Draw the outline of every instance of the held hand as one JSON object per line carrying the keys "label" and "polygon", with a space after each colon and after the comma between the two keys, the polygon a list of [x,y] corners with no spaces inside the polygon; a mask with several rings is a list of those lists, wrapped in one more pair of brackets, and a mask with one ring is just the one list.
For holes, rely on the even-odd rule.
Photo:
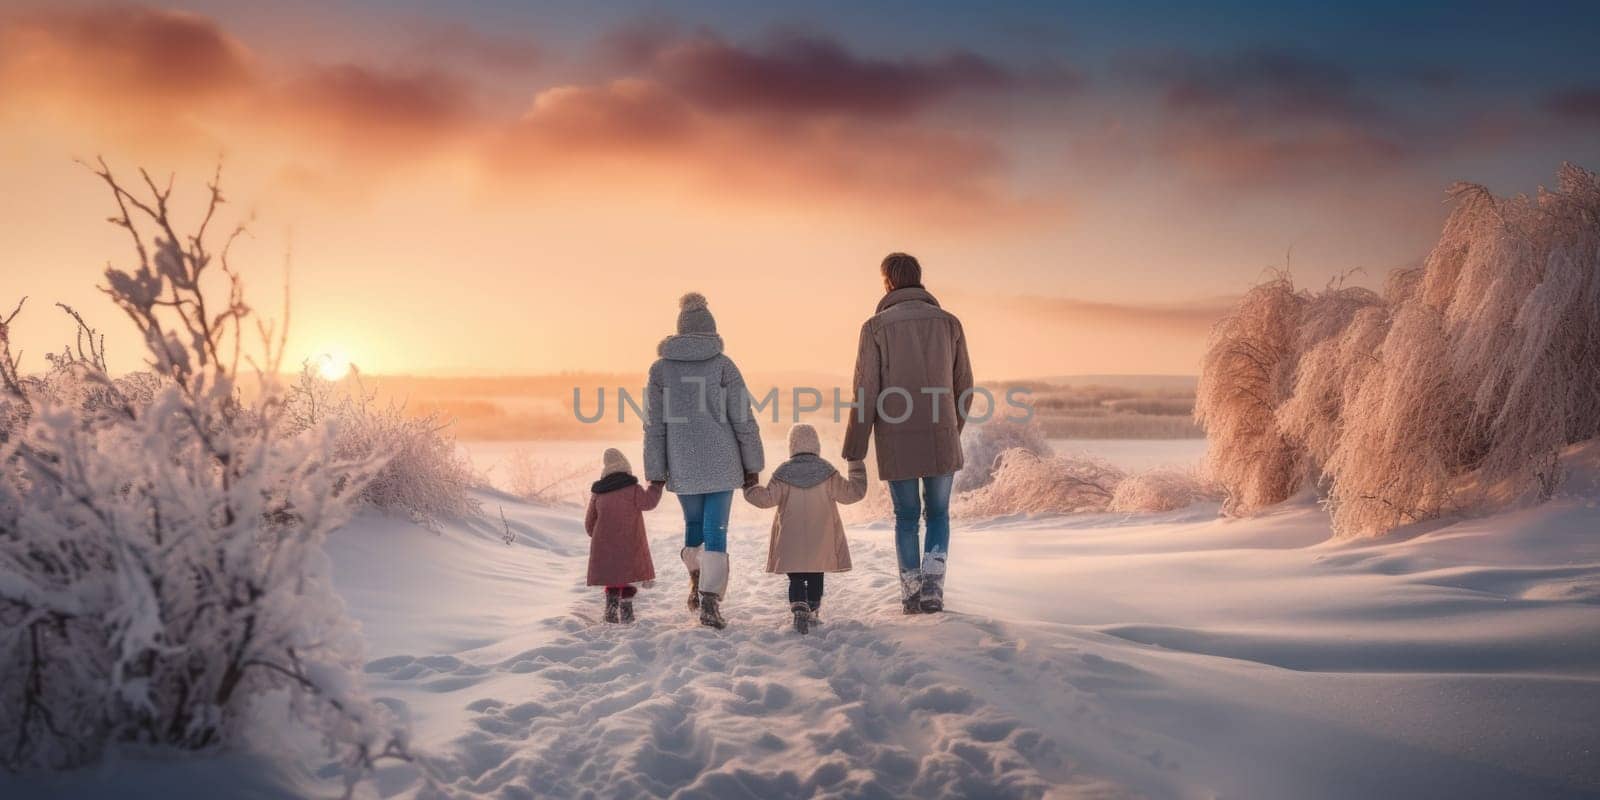
{"label": "held hand", "polygon": [[746,472],[744,479],[743,488],[747,489],[756,486],[759,482],[759,474],[754,472]]}

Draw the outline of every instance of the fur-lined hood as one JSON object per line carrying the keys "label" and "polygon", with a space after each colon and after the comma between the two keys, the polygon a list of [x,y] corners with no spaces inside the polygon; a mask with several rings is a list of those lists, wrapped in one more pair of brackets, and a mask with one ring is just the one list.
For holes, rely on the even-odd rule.
{"label": "fur-lined hood", "polygon": [[670,335],[661,340],[657,348],[658,357],[675,361],[704,361],[722,354],[724,344],[719,334],[690,333]]}
{"label": "fur-lined hood", "polygon": [[813,453],[802,453],[794,456],[777,467],[772,476],[772,480],[781,481],[797,488],[809,488],[820,484],[837,474],[837,470],[828,461]]}

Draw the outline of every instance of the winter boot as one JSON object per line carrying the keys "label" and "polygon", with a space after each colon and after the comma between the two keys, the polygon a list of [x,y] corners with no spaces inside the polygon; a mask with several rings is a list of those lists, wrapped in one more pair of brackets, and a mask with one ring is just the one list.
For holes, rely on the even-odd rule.
{"label": "winter boot", "polygon": [[930,552],[925,554],[923,562],[923,578],[920,594],[920,605],[922,613],[938,613],[943,611],[943,586],[946,564],[946,554],[942,552]]}
{"label": "winter boot", "polygon": [[683,547],[680,552],[680,557],[689,572],[689,589],[687,603],[688,610],[695,613],[700,607],[699,589],[700,567],[700,556],[702,547]]}
{"label": "winter boot", "polygon": [[718,595],[708,592],[701,592],[699,604],[699,622],[704,626],[719,629],[726,628],[726,621],[720,613]]}
{"label": "winter boot", "polygon": [[728,582],[729,564],[727,553],[722,552],[701,552],[700,557],[700,620],[702,625],[720,629],[727,625],[720,612],[719,601],[725,596]]}
{"label": "winter boot", "polygon": [[922,612],[921,598],[920,596],[923,579],[921,570],[906,570],[902,569],[900,573],[900,581],[902,592],[902,610],[905,615],[918,614]]}
{"label": "winter boot", "polygon": [[814,628],[822,624],[819,614],[820,608],[820,601],[813,604],[809,604],[809,610],[810,614],[809,621],[810,627]]}
{"label": "winter boot", "polygon": [[605,601],[604,622],[609,623],[619,623],[619,613],[621,600],[620,593],[607,589],[605,596]]}
{"label": "winter boot", "polygon": [[632,624],[635,620],[635,615],[633,606],[633,602],[631,598],[625,598],[620,600],[620,615],[619,613],[620,622],[624,624]]}
{"label": "winter boot", "polygon": [[809,632],[811,612],[808,603],[801,601],[791,602],[791,610],[793,617],[793,625],[796,632],[803,635]]}

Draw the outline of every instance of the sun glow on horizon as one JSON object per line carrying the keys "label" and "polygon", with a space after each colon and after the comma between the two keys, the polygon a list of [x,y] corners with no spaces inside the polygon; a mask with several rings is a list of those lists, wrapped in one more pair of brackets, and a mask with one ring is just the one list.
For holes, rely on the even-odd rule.
{"label": "sun glow on horizon", "polygon": [[323,379],[331,381],[339,381],[348,376],[354,368],[353,364],[343,352],[337,349],[322,352],[313,359],[317,372]]}

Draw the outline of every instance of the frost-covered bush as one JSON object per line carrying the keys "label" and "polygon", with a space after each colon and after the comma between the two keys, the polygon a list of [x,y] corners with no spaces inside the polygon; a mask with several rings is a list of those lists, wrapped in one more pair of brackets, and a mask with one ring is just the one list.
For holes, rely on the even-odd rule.
{"label": "frost-covered bush", "polygon": [[[145,178],[146,193],[124,190],[102,163],[99,174],[111,189],[120,214],[112,219],[132,235],[137,259],[131,268],[106,270],[107,294],[136,324],[155,379],[111,380],[94,354],[70,353],[42,380],[22,380],[6,331],[0,329],[1,379],[8,409],[24,409],[0,449],[0,716],[0,764],[10,768],[61,768],[89,762],[111,745],[128,743],[198,751],[238,742],[253,705],[287,701],[296,717],[318,730],[355,776],[383,757],[407,758],[404,729],[360,690],[361,641],[331,584],[323,537],[345,521],[380,460],[338,458],[327,425],[285,435],[281,396],[272,381],[279,341],[263,326],[262,388],[254,404],[241,403],[236,381],[237,342],[250,312],[224,246],[214,251],[204,222],[193,236],[176,235],[166,208],[171,191]],[[207,222],[222,199],[213,183]]]}
{"label": "frost-covered bush", "polygon": [[480,513],[480,508],[468,492],[477,480],[470,463],[457,449],[455,439],[447,434],[448,424],[436,414],[410,415],[394,404],[380,405],[357,385],[355,393],[342,391],[332,382],[318,376],[307,364],[286,397],[289,430],[296,432],[328,423],[333,431],[333,456],[345,460],[381,459],[383,465],[364,486],[361,499],[380,509],[400,512],[421,523],[435,526],[442,517]]}
{"label": "frost-covered bush", "polygon": [[1362,288],[1333,288],[1305,298],[1296,343],[1295,378],[1291,394],[1277,407],[1274,421],[1282,435],[1299,447],[1307,474],[1316,475],[1325,468],[1343,434],[1345,413],[1376,360],[1371,355],[1389,329],[1389,309],[1377,294]]}
{"label": "frost-covered bush", "polygon": [[971,424],[965,427],[962,437],[963,467],[957,472],[952,490],[957,493],[972,491],[986,485],[992,480],[1000,455],[1012,449],[1021,449],[1038,456],[1049,456],[1052,452],[1041,426],[1035,418],[1024,421],[1000,417],[996,417],[986,422]]}
{"label": "frost-covered bush", "polygon": [[1196,503],[1214,500],[1219,496],[1214,487],[1201,479],[1194,470],[1173,468],[1157,468],[1129,475],[1117,484],[1108,506],[1111,511],[1130,513],[1171,511],[1187,507]]}
{"label": "frost-covered bush", "polygon": [[952,508],[953,512],[961,517],[983,517],[1019,513],[1071,513],[1104,511],[1108,509],[1117,487],[1126,475],[1121,470],[1100,460],[1069,456],[1042,456],[1021,447],[1000,454],[991,482],[986,486],[958,497]]}
{"label": "frost-covered bush", "polygon": [[1292,386],[1299,329],[1306,298],[1295,290],[1287,275],[1277,275],[1255,287],[1242,298],[1239,305],[1215,326],[1204,358],[1196,396],[1195,419],[1208,430],[1207,465],[1210,476],[1226,489],[1225,512],[1243,513],[1287,499],[1299,488],[1305,476],[1303,449],[1288,439],[1275,421],[1275,411],[1288,397]]}
{"label": "frost-covered bush", "polygon": [[1305,296],[1278,279],[1248,294],[1238,311],[1218,328],[1204,365],[1197,417],[1209,429],[1211,474],[1227,488],[1231,509],[1245,511],[1285,498],[1308,472],[1314,472],[1341,535],[1371,535],[1444,513],[1549,497],[1560,480],[1559,454],[1564,447],[1600,435],[1600,180],[1592,173],[1567,164],[1556,188],[1533,197],[1497,198],[1480,186],[1458,185],[1450,192],[1455,205],[1437,244],[1420,268],[1395,273],[1383,298],[1349,289]]}

